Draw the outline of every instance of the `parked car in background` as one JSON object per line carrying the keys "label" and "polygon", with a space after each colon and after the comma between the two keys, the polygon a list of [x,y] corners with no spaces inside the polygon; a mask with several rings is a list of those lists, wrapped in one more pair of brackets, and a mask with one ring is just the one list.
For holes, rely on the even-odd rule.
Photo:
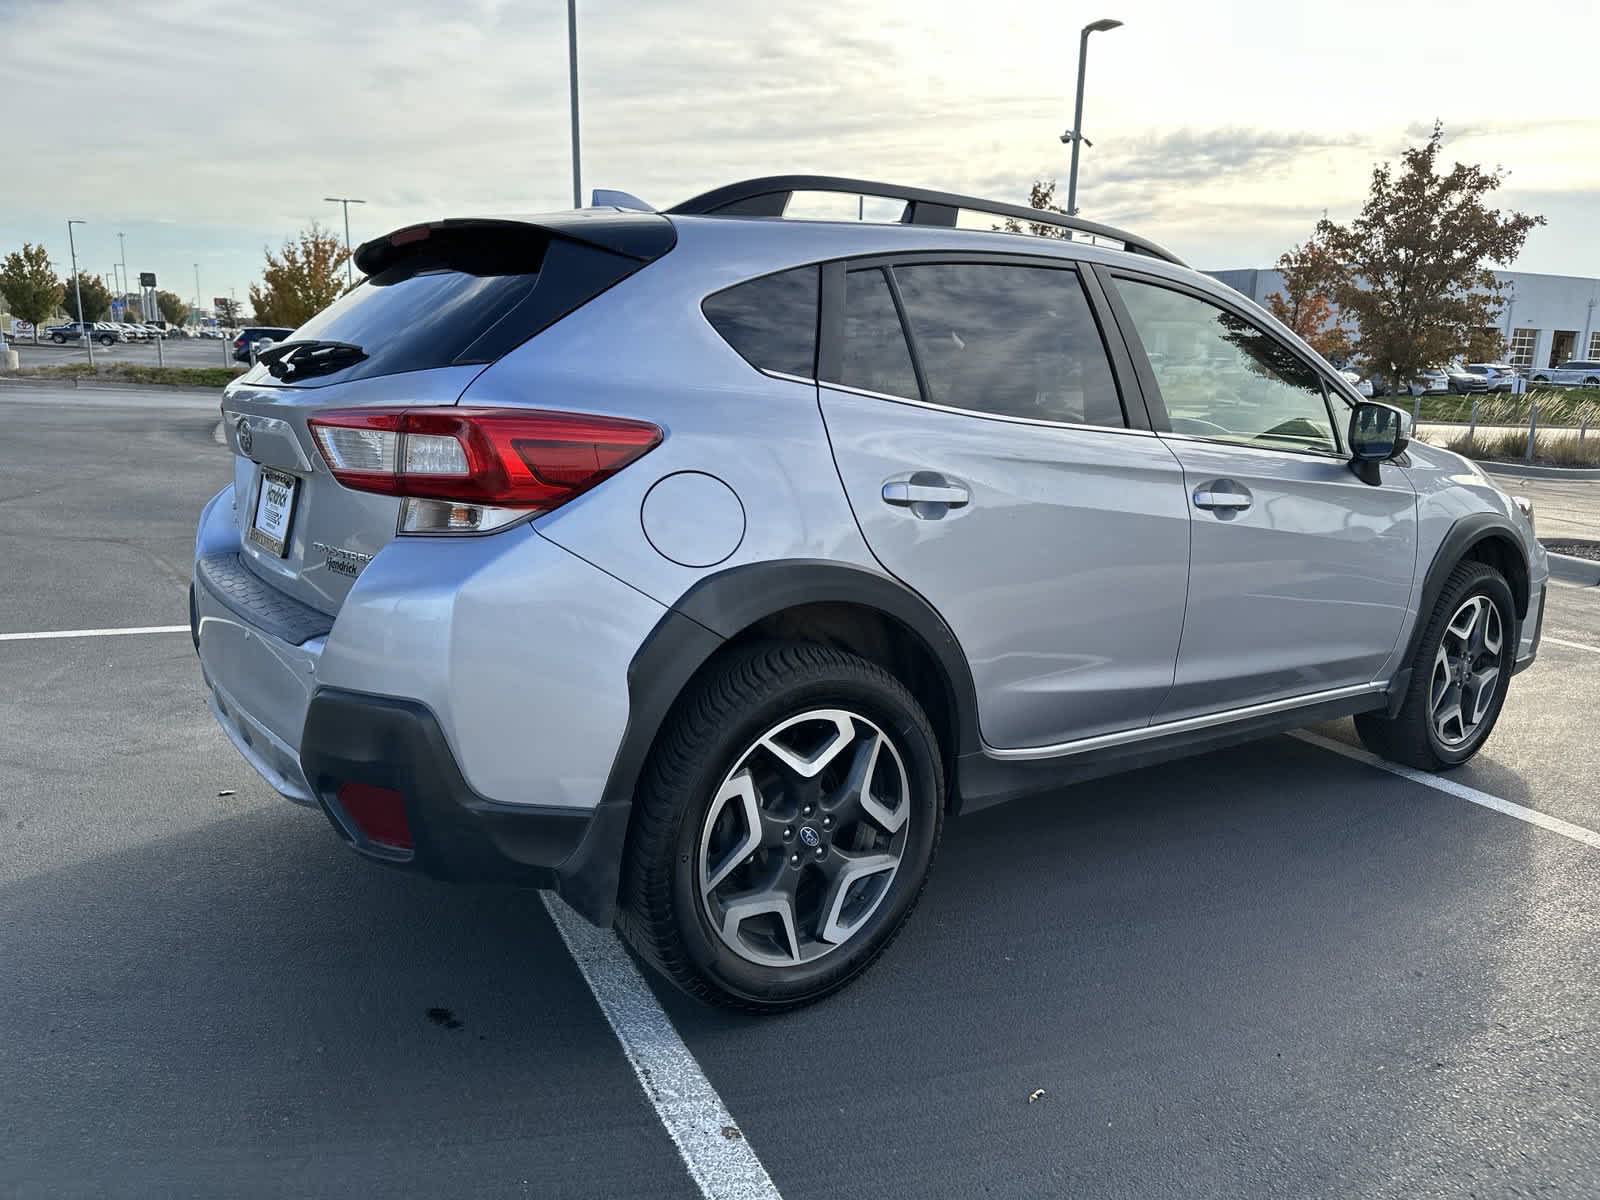
{"label": "parked car in background", "polygon": [[69,341],[78,341],[83,339],[86,334],[96,342],[108,346],[123,340],[121,333],[105,323],[100,322],[92,323],[86,326],[80,322],[70,322],[61,325],[50,327],[45,330],[45,335],[53,344],[62,345]]}
{"label": "parked car in background", "polygon": [[124,340],[132,342],[145,342],[151,339],[150,331],[141,324],[126,322],[111,322],[111,324],[123,334]]}
{"label": "parked car in background", "polygon": [[253,326],[240,329],[233,339],[233,357],[235,361],[247,363],[251,361],[251,347],[255,345],[257,353],[268,345],[287,339],[294,331],[289,328]]}
{"label": "parked car in background", "polygon": [[[368,860],[444,878],[550,887],[691,995],[763,1012],[806,1003],[846,985],[886,948],[921,894],[946,819],[999,801],[1347,714],[1372,752],[1425,771],[1466,763],[1490,736],[1514,675],[1536,659],[1548,569],[1531,510],[1459,455],[1411,438],[1409,414],[1364,399],[1308,345],[1254,303],[1137,234],[991,201],[859,180],[801,176],[729,184],[663,213],[612,209],[415,225],[363,244],[354,265],[384,285],[354,288],[296,330],[244,330],[277,343],[221,397],[232,480],[199,514],[190,598],[190,625],[212,714],[240,754],[283,796],[324,811],[336,833]],[[784,220],[795,192],[900,199],[896,222]],[[1095,234],[1097,243],[950,227],[960,211]],[[1071,918],[1111,924],[1138,881]],[[1017,838],[1070,799],[1017,813]],[[945,907],[986,903],[980,880]],[[1191,783],[1181,766],[1164,777],[1175,798]]]}
{"label": "parked car in background", "polygon": [[1461,369],[1484,379],[1487,392],[1508,393],[1513,391],[1517,374],[1516,369],[1507,363],[1467,363]]}
{"label": "parked car in background", "polygon": [[1531,381],[1537,383],[1549,383],[1572,386],[1600,386],[1600,360],[1588,359],[1584,360],[1573,359],[1568,360],[1557,367],[1537,369],[1530,373]]}
{"label": "parked car in background", "polygon": [[1371,399],[1374,395],[1374,386],[1371,380],[1362,376],[1358,371],[1346,369],[1340,372],[1341,376],[1351,383],[1363,397]]}
{"label": "parked car in background", "polygon": [[1411,395],[1422,394],[1438,394],[1450,391],[1450,377],[1445,368],[1436,366],[1423,369],[1419,374],[1413,388],[1409,390]]}
{"label": "parked car in background", "polygon": [[1462,395],[1486,392],[1489,388],[1488,380],[1481,374],[1468,370],[1465,366],[1457,364],[1444,368],[1447,390],[1452,393]]}

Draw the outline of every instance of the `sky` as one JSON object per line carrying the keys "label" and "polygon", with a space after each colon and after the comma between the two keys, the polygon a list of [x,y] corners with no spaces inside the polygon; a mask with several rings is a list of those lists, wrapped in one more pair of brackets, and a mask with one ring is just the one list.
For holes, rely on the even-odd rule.
{"label": "sky", "polygon": [[[1576,68],[1563,47],[1600,45],[1600,12],[1590,0],[1304,4],[1274,0],[1217,3],[1013,1],[990,10],[967,1],[819,0],[784,5],[718,0],[578,0],[584,186],[625,189],[661,207],[738,178],[799,171],[864,177],[1024,202],[1033,179],[1065,178],[1079,27],[1103,16],[1126,24],[1091,37],[1078,202],[1083,216],[1139,230],[1203,269],[1269,265],[1324,214],[1345,221],[1359,210],[1374,165],[1425,139],[1435,118],[1446,123],[1445,157],[1508,170],[1497,204],[1545,215],[1514,269],[1600,277],[1600,114],[1591,71]],[[129,271],[155,270],[162,287],[209,302],[259,279],[264,252],[315,220],[343,233],[337,194],[368,201],[350,209],[354,243],[421,220],[478,213],[549,211],[572,203],[565,5],[561,0],[348,3],[277,0],[265,7],[176,0],[136,8],[77,0],[0,0],[0,253],[41,240],[65,274],[68,217],[89,222],[75,231],[83,270],[110,276],[124,233]]]}

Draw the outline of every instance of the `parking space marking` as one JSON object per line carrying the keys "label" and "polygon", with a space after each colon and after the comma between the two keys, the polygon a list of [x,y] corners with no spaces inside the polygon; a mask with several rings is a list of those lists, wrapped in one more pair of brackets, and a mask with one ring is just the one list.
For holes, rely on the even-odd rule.
{"label": "parking space marking", "polygon": [[759,1159],[613,932],[592,926],[551,892],[540,892],[545,907],[618,1040],[643,1089],[703,1196],[711,1200],[781,1200],[780,1194]]}
{"label": "parking space marking", "polygon": [[1369,765],[1406,779],[1559,834],[1595,849],[1600,849],[1600,833],[1443,777],[1385,760],[1367,751],[1307,730],[1299,730],[1289,733],[1291,737]]}
{"label": "parking space marking", "polygon": [[1565,647],[1587,651],[1593,653],[1600,654],[1600,647],[1547,635],[1541,640]]}
{"label": "parking space marking", "polygon": [[188,625],[133,627],[28,632],[0,633],[0,641],[16,641],[100,637],[191,632]]}

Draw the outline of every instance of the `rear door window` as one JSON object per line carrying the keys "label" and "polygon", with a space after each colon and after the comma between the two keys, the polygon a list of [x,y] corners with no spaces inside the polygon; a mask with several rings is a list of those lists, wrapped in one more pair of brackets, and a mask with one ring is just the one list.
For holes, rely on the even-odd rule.
{"label": "rear door window", "polygon": [[849,271],[846,276],[843,334],[838,383],[880,394],[917,399],[920,393],[906,336],[884,271],[880,268]]}
{"label": "rear door window", "polygon": [[747,361],[759,369],[810,379],[815,377],[815,366],[820,273],[819,267],[806,266],[751,280],[706,298],[701,309],[716,331]]}
{"label": "rear door window", "polygon": [[1113,427],[1126,425],[1107,354],[1081,280],[1075,270],[1002,264],[956,263],[896,265],[893,270],[931,402],[998,416]]}

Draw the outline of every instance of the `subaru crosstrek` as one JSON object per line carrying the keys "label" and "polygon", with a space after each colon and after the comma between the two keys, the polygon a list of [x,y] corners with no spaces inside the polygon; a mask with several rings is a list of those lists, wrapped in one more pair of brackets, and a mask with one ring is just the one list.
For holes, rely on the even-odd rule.
{"label": "subaru crosstrek", "polygon": [[[831,177],[779,177],[726,186],[661,214],[634,203],[522,218],[447,220],[400,229],[357,250],[366,281],[272,348],[223,394],[235,478],[200,515],[190,617],[213,713],[238,750],[283,796],[322,809],[339,835],[366,857],[440,878],[550,887],[694,995],[762,1011],[815,999],[853,979],[890,942],[924,888],[946,814],[1347,714],[1376,753],[1428,771],[1463,763],[1490,736],[1512,680],[1536,655],[1548,568],[1528,508],[1458,455],[1410,440],[1404,413],[1364,399],[1308,346],[1249,301],[1128,231],[966,197]],[[898,224],[784,220],[795,192],[867,194],[904,203]],[[963,209],[1042,228],[1054,238],[958,228]]]}

